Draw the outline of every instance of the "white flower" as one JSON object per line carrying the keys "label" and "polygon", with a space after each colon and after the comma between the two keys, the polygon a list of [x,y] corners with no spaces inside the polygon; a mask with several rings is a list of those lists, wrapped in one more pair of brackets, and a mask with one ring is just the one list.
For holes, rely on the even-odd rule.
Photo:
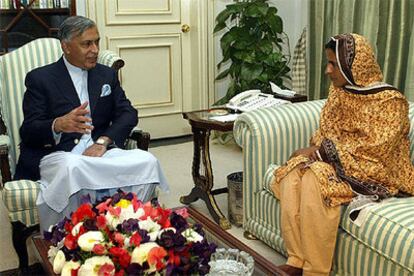
{"label": "white flower", "polygon": [[131,218],[133,219],[137,219],[137,220],[145,214],[145,212],[142,208],[138,208],[136,212],[134,212],[133,206],[134,205],[130,204],[128,206],[123,208],[121,206],[121,212],[119,216],[119,217],[114,216],[109,212],[106,213],[105,216],[107,223],[108,224],[110,229],[112,230],[116,229],[117,226],[123,222]]}
{"label": "white flower", "polygon": [[104,242],[104,237],[101,231],[89,231],[79,236],[78,240],[78,244],[83,251],[87,251],[89,252],[93,250],[94,245]]}
{"label": "white flower", "polygon": [[54,246],[50,246],[48,252],[48,259],[50,263],[53,263],[54,259],[57,254],[57,253],[59,250],[59,248]]}
{"label": "white flower", "polygon": [[114,216],[109,212],[108,211],[105,215],[105,218],[108,226],[110,230],[112,230],[116,229],[117,225],[120,224],[120,221],[118,217]]}
{"label": "white flower", "polygon": [[141,265],[146,261],[147,261],[149,251],[153,248],[156,247],[158,247],[158,244],[154,242],[149,242],[141,244],[139,247],[134,248],[134,249],[131,255],[131,263],[137,263]]}
{"label": "white flower", "polygon": [[161,229],[158,233],[158,238],[160,238],[162,234],[163,233],[167,231],[174,231],[172,232],[176,233],[176,229],[173,227],[169,227],[167,228]]}
{"label": "white flower", "polygon": [[64,254],[62,250],[59,250],[56,255],[53,262],[53,269],[54,273],[59,274],[61,273],[62,269],[66,262],[66,259]]}
{"label": "white flower", "polygon": [[150,241],[155,241],[158,235],[158,233],[161,228],[161,227],[158,223],[153,221],[149,216],[146,220],[143,220],[138,222],[139,226],[139,228],[147,231],[149,236],[150,236]]}
{"label": "white flower", "polygon": [[130,219],[130,218],[134,219],[138,219],[144,215],[145,213],[146,212],[142,209],[144,208],[138,208],[136,212],[134,212],[133,206],[132,204],[125,208],[122,208],[121,210],[120,219],[121,223],[126,220]]}
{"label": "white flower", "polygon": [[200,242],[204,239],[202,235],[201,235],[193,229],[189,228],[182,232],[182,235],[188,240],[186,241],[193,242]]}
{"label": "white flower", "polygon": [[[99,270],[102,265],[107,264],[114,266],[114,265],[111,259],[107,256],[95,256],[86,260],[84,264],[79,268],[78,272],[78,276],[93,276],[98,275]],[[110,274],[110,275],[114,275],[115,271],[115,267],[113,267],[113,269]]]}
{"label": "white flower", "polygon": [[75,262],[71,260],[71,261],[65,263],[65,264],[62,269],[61,276],[71,276],[72,274],[71,272],[74,268],[75,270],[80,267],[80,262]]}
{"label": "white flower", "polygon": [[83,222],[80,222],[74,226],[71,232],[71,233],[73,236],[77,236],[80,230],[80,228],[83,224]]}

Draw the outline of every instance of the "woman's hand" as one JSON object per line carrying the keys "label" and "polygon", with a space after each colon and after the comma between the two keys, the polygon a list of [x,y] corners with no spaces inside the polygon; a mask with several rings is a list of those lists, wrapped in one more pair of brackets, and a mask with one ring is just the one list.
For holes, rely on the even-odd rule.
{"label": "woman's hand", "polygon": [[315,161],[319,161],[319,158],[316,152],[320,148],[317,146],[312,146],[305,148],[296,150],[290,157],[291,158],[301,155],[309,158],[310,160]]}

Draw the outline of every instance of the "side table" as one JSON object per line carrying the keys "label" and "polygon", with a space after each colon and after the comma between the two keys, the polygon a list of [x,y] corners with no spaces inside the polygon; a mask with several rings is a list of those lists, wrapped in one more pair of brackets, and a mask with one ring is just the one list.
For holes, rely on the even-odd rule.
{"label": "side table", "polygon": [[[226,188],[217,189],[213,190],[213,175],[210,156],[209,145],[210,130],[226,131],[230,131],[233,129],[234,121],[226,122],[217,121],[210,119],[212,116],[216,116],[218,112],[226,110],[218,108],[214,109],[204,110],[183,113],[183,118],[188,120],[192,128],[194,144],[194,151],[192,167],[192,173],[194,184],[194,186],[189,194],[180,198],[180,202],[187,205],[201,198],[205,202],[209,211],[215,222],[219,224],[222,229],[230,229],[231,225],[227,218],[223,215],[216,202],[214,197],[215,195],[228,192]],[[204,175],[200,173],[200,161],[202,161],[205,173]]]}

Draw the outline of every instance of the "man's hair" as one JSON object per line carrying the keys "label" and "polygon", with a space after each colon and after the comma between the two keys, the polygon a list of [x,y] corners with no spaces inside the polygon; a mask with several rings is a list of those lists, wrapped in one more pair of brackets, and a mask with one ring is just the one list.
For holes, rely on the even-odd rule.
{"label": "man's hair", "polygon": [[59,28],[58,35],[59,40],[61,41],[65,41],[66,42],[71,40],[72,38],[83,34],[84,31],[90,28],[95,27],[96,27],[96,23],[90,19],[82,16],[71,16],[64,20],[61,24]]}
{"label": "man's hair", "polygon": [[331,38],[325,45],[325,49],[330,49],[334,52],[336,52],[336,42],[335,40]]}

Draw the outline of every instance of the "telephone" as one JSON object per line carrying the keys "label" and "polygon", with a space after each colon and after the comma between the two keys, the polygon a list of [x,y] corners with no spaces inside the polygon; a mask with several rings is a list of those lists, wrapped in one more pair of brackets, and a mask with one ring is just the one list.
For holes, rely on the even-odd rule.
{"label": "telephone", "polygon": [[243,112],[253,110],[259,108],[275,106],[291,103],[290,101],[274,98],[273,95],[263,93],[259,90],[247,90],[233,97],[225,107],[232,109],[236,111],[241,111]]}
{"label": "telephone", "polygon": [[271,87],[272,92],[273,92],[280,95],[287,97],[294,97],[296,94],[297,93],[291,90],[282,89],[278,86],[272,82],[269,82]]}

